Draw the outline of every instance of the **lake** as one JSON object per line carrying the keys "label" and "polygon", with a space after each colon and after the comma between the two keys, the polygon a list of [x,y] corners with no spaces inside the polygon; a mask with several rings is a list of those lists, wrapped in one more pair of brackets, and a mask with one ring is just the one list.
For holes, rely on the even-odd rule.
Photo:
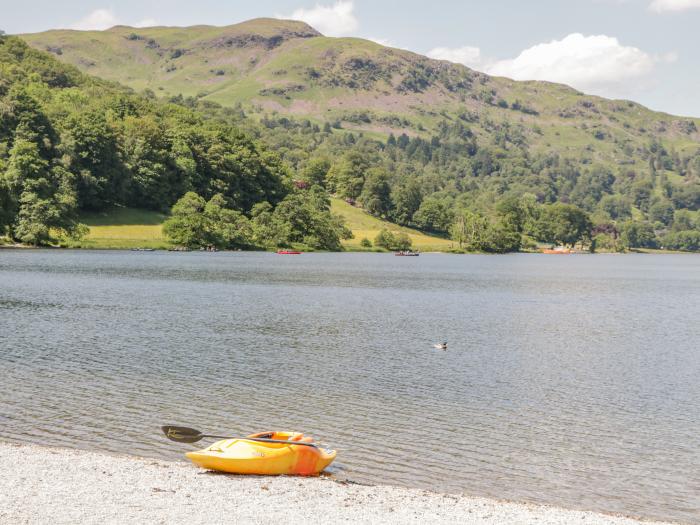
{"label": "lake", "polygon": [[[414,259],[384,254],[318,254],[121,252],[0,249],[0,439],[176,459],[195,446],[166,442],[158,427],[170,423],[237,435],[271,429],[292,429],[311,434],[340,451],[330,475],[359,482],[391,484],[691,522],[700,522],[700,257],[690,255],[458,256],[428,253]],[[447,352],[432,346],[448,340]]]}

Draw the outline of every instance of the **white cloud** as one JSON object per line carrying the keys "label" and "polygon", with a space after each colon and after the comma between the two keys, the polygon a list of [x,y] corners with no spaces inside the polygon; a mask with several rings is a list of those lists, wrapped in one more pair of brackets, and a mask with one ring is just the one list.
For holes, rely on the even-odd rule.
{"label": "white cloud", "polygon": [[159,23],[156,19],[150,18],[146,18],[144,19],[139,21],[133,24],[133,27],[140,28],[152,27],[160,25],[159,24]]}
{"label": "white cloud", "polygon": [[304,21],[322,33],[329,36],[345,36],[351,34],[356,31],[359,26],[358,20],[353,13],[354,8],[354,4],[352,0],[338,0],[334,5],[324,5],[316,4],[316,6],[310,9],[302,8],[297,9],[289,15],[277,15],[277,18],[291,19]]}
{"label": "white cloud", "polygon": [[83,30],[102,30],[110,28],[118,24],[119,20],[114,14],[111,9],[96,9],[81,19],[71,26],[72,29]]}
{"label": "white cloud", "polygon": [[654,12],[660,13],[667,12],[678,12],[696,8],[700,8],[700,0],[653,0],[649,6],[649,9]]}
{"label": "white cloud", "polygon": [[492,75],[508,77],[517,80],[543,80],[567,84],[583,91],[606,96],[627,96],[632,92],[645,87],[650,79],[650,75],[658,63],[676,61],[678,56],[672,52],[661,56],[651,55],[635,47],[622,45],[617,38],[604,35],[585,36],[579,33],[573,33],[562,39],[536,45],[526,49],[513,59],[495,60],[484,57],[479,48],[466,46],[461,48],[436,48],[428,52],[428,56],[461,63]]}
{"label": "white cloud", "polygon": [[427,56],[434,59],[445,60],[466,65],[466,66],[477,69],[483,69],[486,65],[479,48],[471,46],[464,46],[459,48],[437,47],[427,52]]}
{"label": "white cloud", "polygon": [[573,33],[562,39],[536,45],[523,51],[514,59],[498,61],[487,69],[490,74],[505,76],[519,80],[546,80],[568,84],[585,91],[603,93],[613,92],[632,81],[636,81],[650,74],[658,59],[635,47],[621,45],[616,38],[603,35],[585,36],[579,33]]}

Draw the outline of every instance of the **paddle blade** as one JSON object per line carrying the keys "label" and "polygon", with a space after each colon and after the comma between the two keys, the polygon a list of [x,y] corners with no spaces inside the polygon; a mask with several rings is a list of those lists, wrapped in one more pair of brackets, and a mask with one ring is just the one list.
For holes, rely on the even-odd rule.
{"label": "paddle blade", "polygon": [[204,436],[201,432],[195,429],[185,427],[173,426],[161,426],[162,430],[168,439],[182,443],[194,443],[200,441]]}

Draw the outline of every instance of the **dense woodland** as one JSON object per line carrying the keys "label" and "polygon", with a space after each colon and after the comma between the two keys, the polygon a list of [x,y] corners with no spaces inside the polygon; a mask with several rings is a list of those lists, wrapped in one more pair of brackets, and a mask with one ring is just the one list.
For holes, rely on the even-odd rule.
{"label": "dense woodland", "polygon": [[[191,109],[137,95],[117,85],[91,78],[12,37],[0,38],[0,230],[14,240],[35,245],[48,244],[63,236],[81,236],[86,228],[79,223],[80,212],[101,210],[120,205],[167,211],[184,195],[208,202],[195,217],[182,218],[185,201],[173,210],[181,226],[200,220],[205,230],[186,243],[191,246],[210,245],[226,248],[278,245],[301,242],[320,249],[339,249],[339,238],[349,235],[338,218],[330,215],[328,198],[319,198],[317,192],[295,188],[290,167],[260,141],[252,139],[236,127],[204,118]],[[177,230],[177,223],[169,225],[171,233]]]}
{"label": "dense woodland", "polygon": [[404,225],[451,237],[464,250],[500,252],[513,251],[543,243],[573,246],[580,243],[591,249],[616,251],[633,248],[661,248],[692,251],[700,250],[700,150],[684,157],[665,148],[661,142],[652,139],[643,150],[632,153],[644,159],[645,169],[636,169],[624,163],[615,166],[553,155],[531,155],[525,131],[518,126],[501,122],[491,142],[478,141],[469,124],[476,116],[465,114],[457,122],[442,122],[439,133],[429,138],[403,135],[380,139],[344,129],[338,121],[321,126],[308,120],[296,121],[285,116],[268,115],[258,122],[246,117],[241,108],[223,108],[191,98],[174,97],[171,102],[195,108],[213,119],[237,124],[275,149],[304,184],[319,185],[374,215]]}
{"label": "dense woodland", "polygon": [[245,248],[302,245],[318,249],[339,250],[341,239],[351,235],[338,217],[331,215],[328,196],[333,194],[391,222],[451,237],[463,251],[512,252],[541,243],[570,245],[581,244],[594,249],[662,248],[700,251],[700,153],[681,155],[652,138],[643,149],[628,153],[644,160],[644,170],[626,163],[597,165],[586,159],[532,154],[526,131],[518,123],[480,122],[492,128],[488,140],[469,129],[480,115],[467,113],[441,123],[434,134],[369,135],[345,129],[340,121],[320,123],[268,114],[260,120],[248,117],[243,109],[180,96],[162,102],[151,92],[136,94],[126,88],[87,76],[12,37],[0,38],[0,233],[28,244],[48,244],[63,236],[79,236],[85,232],[79,222],[80,212],[120,205],[173,212],[164,229],[175,243],[195,247]]}

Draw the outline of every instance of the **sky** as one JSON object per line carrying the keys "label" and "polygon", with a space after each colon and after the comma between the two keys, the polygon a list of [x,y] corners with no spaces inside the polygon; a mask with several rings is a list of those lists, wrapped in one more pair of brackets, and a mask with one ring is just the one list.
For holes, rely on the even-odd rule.
{"label": "sky", "polygon": [[380,43],[463,64],[486,73],[522,80],[548,80],[568,84],[586,93],[635,100],[653,109],[680,115],[700,117],[700,0],[403,0],[243,0],[65,0],[0,0],[0,29],[12,34],[42,31],[55,28],[104,29],[119,24],[138,26],[164,25],[181,26],[202,24],[227,25],[258,17],[292,18],[305,21],[328,36],[352,36],[372,39]]}

